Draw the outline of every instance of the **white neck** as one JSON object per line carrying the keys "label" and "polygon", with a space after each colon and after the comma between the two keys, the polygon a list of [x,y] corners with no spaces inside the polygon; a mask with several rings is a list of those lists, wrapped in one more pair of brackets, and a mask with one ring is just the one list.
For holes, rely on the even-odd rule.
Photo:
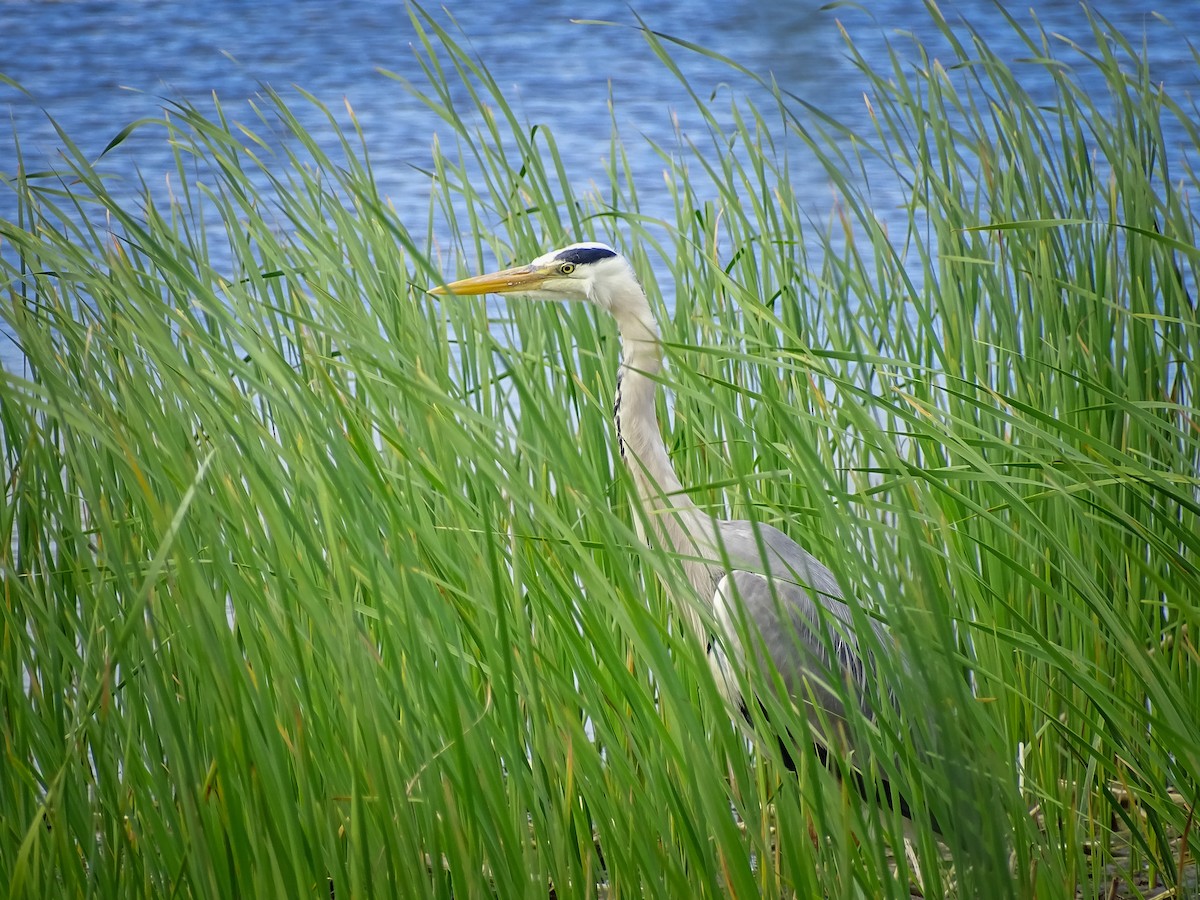
{"label": "white neck", "polygon": [[662,371],[662,348],[657,327],[646,297],[632,273],[597,303],[610,311],[616,320],[621,339],[623,356],[619,370],[614,416],[621,455],[634,480],[639,501],[654,532],[663,545],[687,556],[698,556],[703,548],[696,543],[711,530],[711,525],[685,493],[668,456],[661,435],[656,413],[657,375]]}

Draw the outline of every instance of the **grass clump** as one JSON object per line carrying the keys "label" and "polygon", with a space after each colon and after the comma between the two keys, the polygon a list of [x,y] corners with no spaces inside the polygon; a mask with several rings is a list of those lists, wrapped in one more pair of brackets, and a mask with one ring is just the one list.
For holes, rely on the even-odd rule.
{"label": "grass clump", "polygon": [[[857,61],[872,87],[866,128],[833,121],[774,85],[709,117],[709,147],[660,148],[674,220],[643,217],[620,135],[610,145],[611,183],[580,195],[545,128],[520,122],[487,72],[430,16],[412,14],[428,82],[409,87],[445,119],[428,222],[400,221],[376,188],[363,136],[328,119],[333,149],[300,126],[286,99],[269,93],[240,124],[227,110],[175,104],[135,129],[160,131],[176,155],[168,189],[146,183],[136,203],[118,195],[66,135],[60,173],[5,172],[20,212],[1,227],[5,322],[27,358],[27,374],[3,374],[3,579],[0,863],[13,895],[397,895],[908,896],[914,880],[931,896],[1147,895],[1158,884],[1195,897],[1193,813],[1200,766],[1197,360],[1195,175],[1164,140],[1164,119],[1196,149],[1200,138],[1187,110],[1151,82],[1143,58],[1097,18],[1098,53],[1085,54],[1011,21],[1052,88],[1053,103],[1036,103],[978,35],[946,26],[929,7],[951,49],[945,59]],[[790,778],[770,747],[751,748],[718,702],[702,653],[676,626],[658,583],[679,561],[636,544],[631,499],[609,435],[616,335],[588,308],[432,302],[424,289],[450,276],[592,236],[608,239],[629,254],[662,314],[674,389],[664,435],[683,481],[713,513],[777,523],[826,561],[859,600],[882,608],[912,660],[903,700],[939,741],[936,764],[914,752],[905,723],[883,717],[869,744],[946,827],[942,844],[920,825],[906,854],[900,825],[810,769]],[[815,223],[804,214],[791,180],[796,158],[824,167],[838,194],[834,215]],[[866,199],[882,178],[901,200],[899,228]],[[689,49],[643,29],[666,71]],[[1108,86],[1103,102],[1079,90],[1078,70]]]}

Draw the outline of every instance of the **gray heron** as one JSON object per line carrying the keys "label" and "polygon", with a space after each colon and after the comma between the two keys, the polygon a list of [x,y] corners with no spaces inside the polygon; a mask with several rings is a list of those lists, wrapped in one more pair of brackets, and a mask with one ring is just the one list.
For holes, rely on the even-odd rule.
{"label": "gray heron", "polygon": [[[854,618],[832,571],[781,531],[766,523],[716,520],[698,509],[683,489],[663,442],[656,411],[656,394],[664,359],[659,330],[649,302],[630,263],[609,245],[587,241],[551,251],[525,265],[460,280],[432,289],[434,295],[516,294],[538,299],[590,302],[615,318],[622,347],[614,409],[617,444],[644,513],[636,525],[645,542],[642,520],[651,528],[658,544],[677,553],[695,598],[709,609],[700,616],[689,603],[677,603],[706,652],[718,684],[728,700],[748,719],[750,703],[741,694],[733,667],[752,665],[766,655],[792,700],[803,704],[818,736],[817,751],[823,763],[837,772],[828,755],[838,739],[827,730],[839,730],[846,716],[843,698],[852,699],[869,715],[869,647],[893,647],[884,626],[871,617],[857,617],[876,632],[864,650],[856,634]],[[781,734],[782,759],[791,769],[795,765]],[[879,788],[889,807],[893,802],[891,788],[884,781]],[[857,789],[866,797],[867,787],[861,774],[854,772]],[[911,817],[904,798],[896,797],[903,815]],[[754,647],[743,647],[749,624]],[[679,595],[672,585],[665,585],[669,595]]]}

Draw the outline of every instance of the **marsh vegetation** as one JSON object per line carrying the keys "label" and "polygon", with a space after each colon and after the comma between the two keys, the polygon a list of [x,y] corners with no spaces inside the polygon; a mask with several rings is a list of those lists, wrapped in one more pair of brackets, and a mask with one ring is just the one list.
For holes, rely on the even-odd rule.
{"label": "marsh vegetation", "polygon": [[[643,216],[623,148],[640,137],[613,131],[607,184],[576,185],[557,154],[553,128],[521,120],[468,49],[418,9],[411,15],[427,79],[408,87],[444,118],[426,221],[401,220],[374,184],[371,147],[332,115],[319,140],[292,112],[312,98],[266,94],[252,111],[175,103],[129,128],[168,141],[177,164],[168,181],[118,193],[65,133],[58,171],[5,170],[19,213],[0,227],[4,317],[28,370],[3,374],[0,675],[4,759],[0,767],[0,866],[12,896],[508,896],[770,896],[957,897],[1194,896],[1200,733],[1200,412],[1197,408],[1197,110],[1153,83],[1140,52],[1098,19],[1096,54],[1011,22],[1053,95],[1036,102],[983,38],[945,27],[950,56],[856,61],[873,86],[862,119],[846,123],[729,63],[731,79],[757,85],[754,96],[694,94],[709,131],[659,149],[672,218]],[[749,742],[719,700],[703,651],[680,626],[661,590],[680,560],[636,541],[633,504],[610,431],[617,344],[611,322],[585,307],[431,299],[431,286],[581,239],[607,240],[631,258],[663,323],[671,401],[661,408],[670,456],[699,507],[777,525],[826,562],[860,604],[882,610],[909,659],[901,705],[910,712],[855,724],[882,768],[943,824],[944,840],[887,812],[861,802],[800,750],[800,777],[785,772],[776,747]],[[796,166],[822,168],[832,188],[829,209],[811,216],[790,189]],[[681,56],[707,52],[644,30],[668,76]],[[936,765],[912,751],[913,717],[939,736]],[[1080,74],[1107,85],[1104,97],[1079,89]]]}

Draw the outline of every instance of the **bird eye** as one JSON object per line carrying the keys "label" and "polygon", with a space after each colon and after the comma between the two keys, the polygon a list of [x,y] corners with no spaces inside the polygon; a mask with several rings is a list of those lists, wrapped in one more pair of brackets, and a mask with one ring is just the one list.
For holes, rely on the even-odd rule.
{"label": "bird eye", "polygon": [[576,267],[575,263],[565,262],[559,266],[559,273],[564,276],[572,274]]}

